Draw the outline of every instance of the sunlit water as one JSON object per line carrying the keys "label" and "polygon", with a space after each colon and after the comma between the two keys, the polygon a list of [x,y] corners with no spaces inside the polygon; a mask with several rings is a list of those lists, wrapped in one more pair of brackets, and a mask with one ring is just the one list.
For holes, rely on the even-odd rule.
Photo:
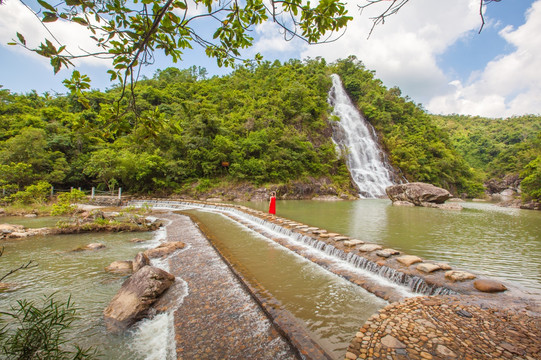
{"label": "sunlit water", "polygon": [[[541,293],[541,212],[537,211],[504,208],[488,203],[464,202],[462,211],[454,211],[417,207],[394,207],[389,200],[365,200],[329,202],[311,201],[277,201],[277,215],[346,235],[362,240],[379,244],[428,259],[447,262],[457,268],[468,270],[518,284],[532,291]],[[267,203],[248,202],[243,204],[259,210],[267,211]]]}
{"label": "sunlit water", "polygon": [[[170,321],[165,313],[152,321],[142,322],[140,326],[122,335],[111,335],[106,332],[103,321],[103,311],[120,287],[126,277],[105,272],[104,268],[115,260],[132,260],[137,253],[157,244],[162,233],[104,233],[69,235],[41,236],[19,240],[1,241],[0,246],[4,246],[4,254],[0,259],[0,274],[4,274],[8,271],[32,260],[37,263],[38,267],[18,271],[3,281],[16,285],[16,291],[0,292],[0,311],[6,311],[20,299],[34,300],[41,305],[43,297],[53,294],[55,299],[65,301],[70,295],[78,310],[78,318],[73,325],[73,331],[70,332],[71,340],[83,347],[94,346],[101,355],[101,359],[167,359],[159,355],[168,347],[158,346],[153,350],[152,342],[146,341],[144,349],[137,348],[138,341],[147,339],[150,332],[154,337],[158,332],[152,326],[166,329]],[[30,227],[51,226],[57,219],[43,218],[18,220],[14,218],[0,218],[1,223],[21,223]],[[107,248],[95,251],[71,251],[77,247],[96,242],[104,243]],[[129,242],[134,238],[148,239],[149,241],[138,243]],[[161,339],[167,338],[162,331]]]}
{"label": "sunlit water", "polygon": [[296,317],[311,334],[314,340],[336,358],[342,358],[354,334],[368,318],[387,303],[365,290],[327,271],[298,255],[219,214],[199,211],[191,211],[204,225],[206,231],[212,234],[213,244],[225,254],[230,262],[242,264],[242,273],[245,278],[260,285],[282,304],[284,308]]}

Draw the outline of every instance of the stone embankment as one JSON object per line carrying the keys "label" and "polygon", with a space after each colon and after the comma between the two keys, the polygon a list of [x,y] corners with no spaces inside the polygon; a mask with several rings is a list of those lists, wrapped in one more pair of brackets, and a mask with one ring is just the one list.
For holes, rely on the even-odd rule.
{"label": "stone embankment", "polygon": [[177,359],[219,359],[290,360],[299,359],[294,348],[281,336],[277,329],[247,291],[244,286],[212,247],[209,242],[189,217],[176,214],[168,214],[161,217],[171,221],[166,227],[167,233],[167,242],[183,242],[187,245],[175,256],[169,259],[169,271],[186,284],[186,291],[181,305],[174,311],[174,322]]}
{"label": "stone embankment", "polygon": [[533,360],[541,358],[541,318],[529,312],[528,307],[523,304],[509,304],[509,308],[502,308],[502,304],[493,304],[480,298],[449,296],[438,296],[434,297],[416,297],[388,305],[370,318],[358,331],[345,354],[345,360],[368,359],[380,360],[437,359],[514,359]]}

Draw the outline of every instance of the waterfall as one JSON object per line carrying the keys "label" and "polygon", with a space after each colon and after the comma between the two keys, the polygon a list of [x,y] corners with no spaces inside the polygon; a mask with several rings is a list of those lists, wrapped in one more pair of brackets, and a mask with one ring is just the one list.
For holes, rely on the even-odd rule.
{"label": "waterfall", "polygon": [[347,156],[346,160],[348,168],[354,181],[360,190],[360,197],[365,198],[379,197],[385,195],[385,188],[393,185],[391,167],[386,163],[384,154],[379,147],[376,134],[371,124],[366,121],[349,98],[338,75],[331,74],[333,85],[329,93],[328,101],[334,108],[332,114],[341,120],[334,123],[333,130],[333,139],[342,153]]}

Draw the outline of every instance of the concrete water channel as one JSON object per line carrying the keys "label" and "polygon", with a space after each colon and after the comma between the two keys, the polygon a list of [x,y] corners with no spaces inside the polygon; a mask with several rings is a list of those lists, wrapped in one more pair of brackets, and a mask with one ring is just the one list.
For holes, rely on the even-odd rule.
{"label": "concrete water channel", "polygon": [[[508,290],[503,293],[489,294],[479,291],[473,286],[474,280],[451,281],[443,274],[453,270],[444,265],[420,259],[414,259],[398,251],[383,255],[381,246],[354,241],[345,236],[263,213],[243,206],[200,202],[175,202],[159,200],[149,200],[130,203],[137,206],[144,202],[156,208],[181,210],[193,218],[236,275],[256,300],[278,330],[297,352],[297,356],[308,358],[351,358],[390,358],[401,355],[405,359],[426,358],[453,358],[453,343],[444,345],[439,336],[433,336],[440,341],[439,348],[433,342],[429,351],[428,342],[407,343],[399,333],[387,333],[388,337],[359,327],[369,319],[367,325],[377,329],[383,319],[375,313],[390,303],[422,295],[436,295],[433,305],[442,298],[454,298],[481,299],[481,308],[487,308],[487,304],[507,304],[509,308],[519,309],[538,324],[539,300],[521,292],[520,288],[507,284]],[[426,272],[417,267],[422,264],[441,266],[437,271]],[[529,347],[533,354],[539,351],[539,340]],[[184,337],[177,334],[177,355],[179,355],[178,344]],[[517,341],[517,336],[504,339],[508,342]],[[384,341],[387,352],[380,351]],[[419,351],[423,343],[427,351]],[[250,358],[275,358],[262,356]],[[389,343],[389,337],[397,341]],[[476,312],[471,307],[469,314]],[[535,331],[541,332],[539,325]]]}

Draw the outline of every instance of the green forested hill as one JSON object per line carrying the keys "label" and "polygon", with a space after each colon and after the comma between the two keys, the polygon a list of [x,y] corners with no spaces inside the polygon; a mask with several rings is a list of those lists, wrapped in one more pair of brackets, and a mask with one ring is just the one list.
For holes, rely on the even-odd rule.
{"label": "green forested hill", "polygon": [[373,125],[380,136],[382,144],[389,155],[391,161],[405,176],[410,181],[418,181],[427,182],[450,190],[456,194],[466,193],[470,196],[475,196],[483,192],[480,180],[475,175],[473,170],[455,149],[447,132],[437,125],[429,115],[419,106],[401,96],[401,91],[397,88],[386,89],[379,80],[374,78],[374,72],[365,69],[363,65],[354,58],[350,58],[336,63],[335,70],[341,77],[345,87],[365,116]]}
{"label": "green forested hill", "polygon": [[256,67],[241,67],[228,76],[206,78],[204,69],[194,67],[186,70],[171,68],[158,72],[153,78],[139,81],[133,93],[128,88],[122,98],[119,87],[106,91],[84,91],[84,84],[71,82],[72,94],[55,96],[34,93],[15,94],[6,89],[0,91],[0,182],[6,189],[19,189],[39,181],[46,181],[58,187],[88,187],[96,185],[104,189],[119,186],[133,193],[163,193],[184,192],[192,188],[202,192],[218,184],[280,184],[292,181],[309,183],[322,178],[340,193],[350,188],[350,179],[343,159],[338,158],[331,137],[331,119],[327,96],[331,83],[329,74],[335,72],[341,75],[346,88],[378,132],[382,143],[395,167],[410,181],[424,181],[473,196],[482,191],[481,176],[472,169],[478,167],[460,150],[441,121],[426,114],[421,108],[402,96],[397,88],[387,89],[357,59],[351,58],[328,65],[323,60],[290,61],[284,64],[265,62]]}
{"label": "green forested hill", "polygon": [[436,124],[449,133],[453,144],[462,156],[476,171],[484,181],[491,179],[500,179],[508,175],[519,175],[523,180],[522,187],[526,194],[537,199],[541,198],[541,116],[523,116],[504,119],[492,119],[468,116],[451,115],[447,116],[432,116]]}

